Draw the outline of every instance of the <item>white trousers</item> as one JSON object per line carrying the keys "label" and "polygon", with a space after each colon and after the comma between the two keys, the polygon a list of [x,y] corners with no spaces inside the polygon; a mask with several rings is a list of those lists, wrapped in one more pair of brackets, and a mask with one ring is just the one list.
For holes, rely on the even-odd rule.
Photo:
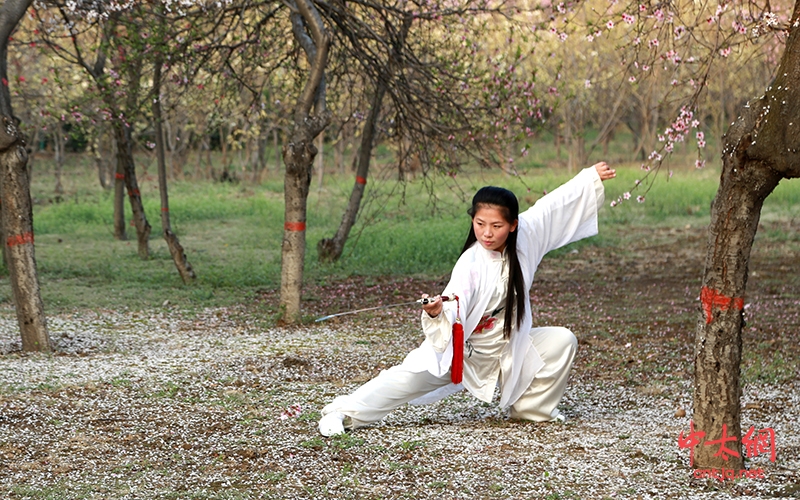
{"label": "white trousers", "polygon": [[[345,415],[345,428],[358,428],[375,422],[402,405],[450,383],[450,372],[439,378],[427,372],[411,372],[401,364],[384,371],[349,395],[337,397],[322,410],[322,416],[337,411]],[[571,331],[562,327],[544,327],[531,329],[531,341],[545,363],[529,387],[511,407],[510,418],[538,421],[551,421],[559,415],[558,405],[565,391],[569,373],[577,351],[577,340]]]}

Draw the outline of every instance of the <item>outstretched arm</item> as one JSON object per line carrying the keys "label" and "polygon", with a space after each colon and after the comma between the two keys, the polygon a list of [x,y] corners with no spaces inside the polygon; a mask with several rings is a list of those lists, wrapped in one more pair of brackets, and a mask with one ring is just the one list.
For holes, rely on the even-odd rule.
{"label": "outstretched arm", "polygon": [[543,256],[550,251],[581,239],[597,234],[597,212],[602,204],[604,197],[603,181],[614,178],[617,173],[603,161],[583,170],[569,181],[538,200],[534,206],[520,214],[520,231],[517,249],[524,254],[532,270],[536,267]]}

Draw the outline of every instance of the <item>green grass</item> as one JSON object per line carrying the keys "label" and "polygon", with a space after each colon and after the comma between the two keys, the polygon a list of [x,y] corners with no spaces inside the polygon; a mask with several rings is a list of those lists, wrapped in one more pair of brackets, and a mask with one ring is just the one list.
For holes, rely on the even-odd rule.
{"label": "green grass", "polygon": [[[148,261],[138,259],[134,228],[129,226],[127,242],[113,239],[112,192],[101,189],[89,157],[75,155],[65,170],[63,182],[66,190],[61,202],[54,202],[52,164],[46,157],[36,157],[32,188],[36,239],[36,254],[43,297],[47,311],[54,312],[85,308],[141,309],[162,306],[165,302],[187,308],[228,305],[251,301],[258,291],[279,288],[283,214],[282,176],[272,171],[263,183],[243,182],[231,184],[199,180],[170,183],[171,222],[199,278],[194,286],[182,285],[161,234],[158,188],[151,165],[149,174],[139,174],[145,209],[153,229],[150,244],[152,255]],[[351,275],[442,276],[449,272],[458,254],[469,224],[465,211],[476,188],[488,184],[504,186],[517,193],[523,209],[574,175],[563,168],[543,168],[538,165],[558,161],[553,144],[544,140],[533,149],[550,159],[528,157],[519,163],[521,178],[485,170],[469,170],[454,177],[433,175],[402,183],[396,182],[388,152],[383,152],[371,176],[361,215],[339,263],[319,264],[315,245],[322,238],[334,235],[353,184],[352,174],[327,174],[320,190],[314,177],[308,204],[306,281],[321,283]],[[688,166],[692,161],[689,154],[683,160],[671,159],[674,175],[669,179],[667,167],[649,177],[636,190],[636,180],[645,178],[638,162],[616,164],[619,178],[607,184],[606,207],[601,213],[601,235],[576,245],[624,245],[628,227],[685,227],[706,225],[719,174],[713,166],[700,171]],[[791,221],[800,215],[800,183],[784,181],[764,205],[762,221]],[[790,225],[772,225],[760,236],[775,241],[796,239]],[[607,204],[628,191],[633,198],[612,209]],[[625,137],[612,147],[612,155],[624,155]],[[648,189],[645,204],[634,201]],[[10,292],[3,292],[0,299],[10,303]],[[131,211],[126,202],[127,220]]]}

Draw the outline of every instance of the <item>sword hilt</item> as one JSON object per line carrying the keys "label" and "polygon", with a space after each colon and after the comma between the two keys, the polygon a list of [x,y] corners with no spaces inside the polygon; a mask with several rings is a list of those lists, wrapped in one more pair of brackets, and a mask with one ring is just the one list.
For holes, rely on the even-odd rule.
{"label": "sword hilt", "polygon": [[[417,302],[422,304],[424,305],[433,302],[435,299],[435,297],[428,297],[417,300]],[[443,303],[444,302],[455,300],[455,296],[442,295],[440,297]]]}

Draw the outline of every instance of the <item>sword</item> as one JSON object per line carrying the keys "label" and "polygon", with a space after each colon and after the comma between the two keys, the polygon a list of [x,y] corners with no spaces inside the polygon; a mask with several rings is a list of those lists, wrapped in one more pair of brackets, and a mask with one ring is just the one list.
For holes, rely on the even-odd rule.
{"label": "sword", "polygon": [[[426,297],[414,301],[394,304],[372,307],[338,313],[321,317],[315,320],[315,322],[321,322],[336,317],[364,312],[374,310],[390,308],[418,304],[427,304],[434,301],[436,297]],[[444,302],[454,300],[454,298],[449,296],[441,296],[441,300]]]}

